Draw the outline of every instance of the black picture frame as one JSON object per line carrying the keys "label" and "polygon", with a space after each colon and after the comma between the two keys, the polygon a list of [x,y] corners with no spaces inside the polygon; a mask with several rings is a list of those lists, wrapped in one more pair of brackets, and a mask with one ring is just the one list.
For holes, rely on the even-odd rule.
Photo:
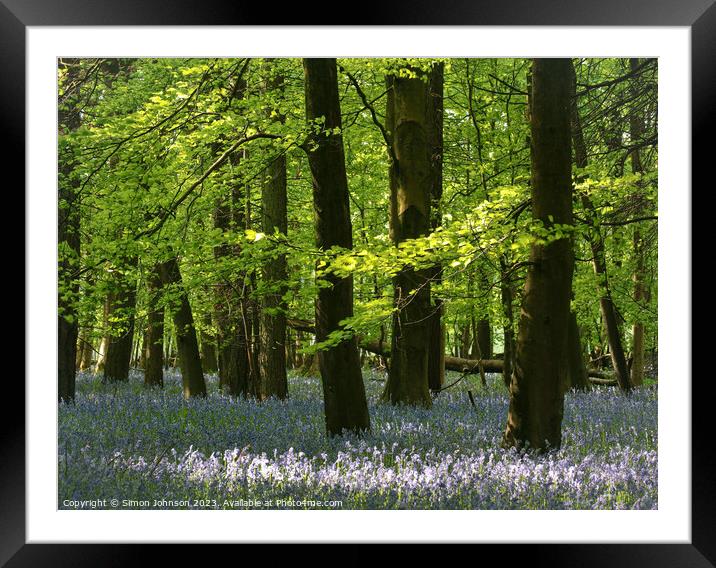
{"label": "black picture frame", "polygon": [[[713,105],[716,98],[716,7],[713,0],[641,0],[561,1],[509,0],[491,3],[466,0],[444,3],[425,0],[404,1],[376,4],[360,3],[350,15],[353,25],[523,25],[606,26],[687,26],[691,28],[692,128],[692,187],[713,188],[707,170],[713,159],[710,142],[715,131]],[[93,2],[89,0],[0,0],[0,55],[3,78],[0,84],[3,135],[12,142],[4,152],[5,165],[25,163],[25,35],[27,26],[142,25],[342,25],[337,12],[327,11],[320,15],[318,5],[296,4],[279,8],[260,3],[226,2],[219,0],[124,0],[120,2]],[[493,545],[492,553],[502,556],[507,552],[501,547],[509,545],[509,565],[524,561],[533,566],[600,566],[707,567],[716,565],[716,467],[713,448],[708,374],[702,381],[692,381],[692,544],[591,544]],[[0,564],[10,566],[103,566],[145,563],[148,545],[112,545],[25,544],[25,436],[24,405],[14,404],[21,416],[3,411],[2,454],[0,461]],[[162,563],[187,562],[186,547],[161,546]],[[354,552],[336,553],[356,565],[371,562],[374,554],[357,544]],[[9,382],[5,400],[25,401],[24,385],[18,381]],[[403,562],[409,562],[411,555],[425,554],[419,548],[412,547],[400,551]],[[684,357],[685,382],[691,379],[691,352]],[[17,168],[20,174],[15,186],[25,183],[23,168]],[[484,551],[479,551],[472,559],[488,561]],[[319,556],[337,561],[336,555],[323,553]]]}

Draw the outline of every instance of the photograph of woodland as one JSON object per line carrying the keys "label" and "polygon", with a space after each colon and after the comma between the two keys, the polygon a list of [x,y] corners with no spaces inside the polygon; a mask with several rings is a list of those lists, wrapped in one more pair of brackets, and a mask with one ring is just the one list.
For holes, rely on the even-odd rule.
{"label": "photograph of woodland", "polygon": [[330,58],[86,58],[58,58],[58,509],[657,509],[657,359],[657,58],[522,59]]}

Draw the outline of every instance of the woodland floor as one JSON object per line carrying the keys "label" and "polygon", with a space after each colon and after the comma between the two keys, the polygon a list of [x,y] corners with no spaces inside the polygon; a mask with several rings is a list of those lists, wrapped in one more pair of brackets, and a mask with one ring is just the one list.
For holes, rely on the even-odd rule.
{"label": "woodland floor", "polygon": [[[436,397],[432,410],[378,404],[384,374],[364,371],[373,431],[361,439],[349,436],[330,441],[325,434],[320,378],[289,376],[289,401],[234,400],[218,392],[216,376],[208,376],[209,397],[188,402],[182,401],[179,374],[167,372],[165,390],[145,391],[141,373],[133,371],[127,384],[107,385],[91,374],[78,375],[76,404],[59,406],[59,508],[91,508],[84,500],[106,500],[105,508],[145,509],[201,508],[488,509],[657,509],[657,388],[646,386],[627,398],[614,388],[600,387],[591,392],[566,394],[562,449],[538,458],[498,448],[506,418],[509,398],[499,376],[488,376],[488,387],[480,387],[478,378],[468,378]],[[468,402],[467,389],[474,393],[476,409]],[[447,385],[458,378],[450,372]]]}

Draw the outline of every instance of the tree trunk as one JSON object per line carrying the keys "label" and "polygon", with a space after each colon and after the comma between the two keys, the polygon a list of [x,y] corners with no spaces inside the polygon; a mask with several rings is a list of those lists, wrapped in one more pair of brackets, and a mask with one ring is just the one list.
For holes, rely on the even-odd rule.
{"label": "tree trunk", "polygon": [[477,273],[477,278],[479,282],[479,294],[482,300],[478,313],[480,317],[476,320],[473,315],[472,322],[472,353],[474,358],[483,358],[488,359],[492,357],[493,350],[492,343],[492,332],[488,313],[490,286],[490,281],[485,266],[478,266]]}
{"label": "tree trunk", "polygon": [[300,351],[303,346],[303,332],[297,330],[296,333],[294,353],[295,353],[294,368],[299,369],[303,364],[304,356]]}
{"label": "tree trunk", "polygon": [[[274,258],[268,260],[263,267],[263,281],[269,291],[263,298],[261,314],[261,341],[260,364],[265,396],[273,396],[284,400],[288,394],[286,367],[286,317],[285,313],[286,307],[283,297],[286,291],[287,265],[285,254],[279,254]],[[285,156],[280,155],[273,160],[268,169],[269,181],[264,184],[262,192],[263,218],[263,231],[271,236],[276,230],[285,236],[287,230],[286,171]]]}
{"label": "tree trunk", "polygon": [[[598,281],[600,309],[609,344],[612,363],[620,386],[626,393],[630,390],[631,386],[614,304],[612,298],[608,277],[604,244],[595,208],[587,194],[582,194],[581,199],[583,207],[593,219],[594,226],[588,234],[588,238],[593,259],[593,268]],[[577,106],[576,91],[576,75],[573,67],[570,68],[573,94],[570,108],[572,136],[574,145],[576,166],[584,169],[588,163],[587,153]]]}
{"label": "tree trunk", "polygon": [[[260,360],[261,352],[263,348],[261,344],[261,325],[260,321],[261,311],[259,303],[254,299],[247,301],[246,323],[246,327],[249,339],[248,342],[248,355],[249,375],[248,393],[253,397],[260,400],[265,396],[261,371]],[[256,273],[251,275],[251,289],[256,290]]]}
{"label": "tree trunk", "polygon": [[[633,325],[633,344],[632,346],[633,358],[631,369],[631,382],[633,386],[640,386],[643,384],[645,367],[644,350],[644,325],[642,321],[637,320]],[[645,279],[644,244],[642,235],[637,227],[634,231],[633,241],[636,260],[636,264],[634,276],[634,300],[639,305],[646,301],[647,297],[646,287],[644,283]]]}
{"label": "tree trunk", "polygon": [[[433,65],[430,72],[428,88],[428,101],[426,126],[430,155],[430,174],[431,228],[433,231],[441,225],[441,209],[443,174],[442,176],[443,153],[443,106],[444,64],[440,62]],[[445,381],[444,353],[445,349],[445,328],[442,318],[444,308],[442,299],[434,297],[428,323],[430,340],[428,350],[428,384],[430,389],[435,395],[439,392]],[[442,266],[439,262],[434,268],[430,277],[432,282],[438,285],[442,282]]]}
{"label": "tree trunk", "polygon": [[476,323],[474,336],[474,346],[473,355],[479,358],[483,358],[487,359],[491,358],[493,353],[492,344],[492,335],[490,321],[488,318],[480,318]]}
{"label": "tree trunk", "polygon": [[470,358],[471,334],[471,325],[466,324],[461,327],[460,334],[460,344],[458,352],[461,358]]}
{"label": "tree trunk", "polygon": [[[472,327],[472,357],[477,360],[488,359],[492,356],[491,335],[489,320],[483,318],[476,322],[473,314],[471,319]],[[481,385],[487,386],[486,374],[483,368],[480,371]],[[484,349],[489,355],[482,354]]]}
{"label": "tree trunk", "polygon": [[86,371],[91,368],[93,357],[93,346],[91,332],[87,331],[79,335],[79,343],[78,350],[79,348],[78,367],[79,371]]}
{"label": "tree trunk", "polygon": [[[262,276],[268,292],[263,298],[261,314],[261,345],[260,364],[265,396],[273,396],[284,400],[288,395],[288,389],[286,365],[286,304],[283,298],[286,291],[287,263],[285,254],[277,254],[265,263]],[[287,199],[286,156],[281,152],[272,159],[267,169],[267,178],[262,186],[262,226],[265,234],[273,235],[277,232],[285,236],[288,230],[287,211]],[[269,82],[268,89],[277,96],[281,97],[284,87],[284,78],[277,74]],[[285,119],[279,114],[275,121],[282,123]]]}
{"label": "tree trunk", "polygon": [[143,353],[143,346],[145,338],[143,333],[139,334],[135,333],[134,335],[133,350],[130,367],[133,366],[136,368],[143,368],[144,366],[142,361]]}
{"label": "tree trunk", "polygon": [[505,320],[505,324],[503,328],[503,356],[504,366],[503,381],[508,390],[510,387],[513,365],[513,361],[516,350],[514,331],[514,324],[513,301],[514,293],[506,258],[502,257],[500,260],[501,276],[501,298],[503,313]]}
{"label": "tree trunk", "polygon": [[[316,228],[316,246],[321,251],[336,246],[352,250],[352,229],[342,133],[341,115],[338,93],[336,59],[320,59],[304,59],[306,115],[310,125],[323,123],[319,132],[311,131],[307,148],[313,184],[313,198]],[[317,354],[323,386],[327,432],[331,436],[340,434],[345,430],[360,432],[371,428],[356,339],[351,337]],[[353,315],[353,276],[342,278],[330,274],[324,277],[332,286],[319,288],[315,309],[316,341],[325,342],[331,333],[342,329],[340,322]]]}
{"label": "tree trunk", "polygon": [[[249,367],[247,335],[245,322],[246,280],[244,273],[235,274],[223,268],[220,272],[219,282],[215,285],[214,314],[217,330],[217,350],[220,388],[233,396],[248,396],[249,387]],[[243,183],[238,175],[232,181],[231,201],[225,198],[217,200],[213,214],[214,227],[226,233],[232,227],[240,236],[245,228],[244,193],[242,189]],[[214,257],[220,266],[227,259],[240,255],[241,244],[230,245],[225,243],[214,247]],[[230,158],[232,167],[237,171],[242,155],[238,153]]]}
{"label": "tree trunk", "polygon": [[171,356],[172,342],[173,341],[171,331],[165,329],[164,357],[164,368],[166,372],[170,367]]}
{"label": "tree trunk", "polygon": [[[421,77],[393,77],[392,97],[388,101],[393,103],[392,116],[392,148],[395,161],[392,165],[391,216],[393,242],[397,246],[405,240],[426,236],[430,230],[431,176],[430,150],[426,117],[429,106],[428,87]],[[394,279],[394,304],[397,309],[393,322],[391,363],[384,398],[394,404],[400,403],[430,407],[432,403],[428,382],[428,357],[430,337],[429,319],[432,309],[430,299],[430,271],[405,266]]]}
{"label": "tree trunk", "polygon": [[[72,93],[67,93],[68,101],[60,105],[58,111],[58,129],[59,141],[58,156],[59,164],[58,187],[58,385],[58,401],[73,402],[75,394],[76,363],[78,330],[78,316],[76,306],[76,298],[79,292],[79,279],[73,275],[78,272],[80,261],[80,218],[79,195],[80,179],[72,174],[76,164],[72,149],[63,136],[77,129],[80,125],[80,113],[78,107],[79,87]],[[69,85],[73,84],[72,77],[76,75],[79,62],[75,60],[63,60],[74,64],[67,67]]]}
{"label": "tree trunk", "polygon": [[145,329],[145,333],[143,334],[142,341],[141,352],[139,360],[139,367],[146,370],[146,355],[147,353],[148,337]]}
{"label": "tree trunk", "polygon": [[566,375],[567,379],[564,390],[571,388],[579,390],[588,390],[590,386],[586,367],[583,355],[579,330],[576,313],[572,310],[570,314],[568,330],[568,350],[567,359],[568,371]]}
{"label": "tree trunk", "polygon": [[[237,274],[231,270],[223,269],[215,286],[214,316],[217,330],[216,338],[220,388],[233,396],[249,396],[252,371],[251,358],[252,351],[251,336],[251,323],[247,317],[248,296],[250,287],[246,273],[242,270]],[[239,236],[236,243],[232,245],[225,243],[214,247],[214,257],[219,264],[231,257],[239,257],[242,249],[242,236],[250,218],[250,205],[249,186],[240,173],[240,164],[246,157],[247,151],[243,149],[231,155],[229,161],[234,174],[231,184],[230,202],[227,195],[217,199],[213,214],[214,227],[225,233],[232,229]],[[239,100],[245,96],[247,85],[242,72],[236,79],[233,89],[233,95]]]}
{"label": "tree trunk", "polygon": [[[528,447],[533,450],[558,449],[561,444],[561,425],[563,414],[562,376],[566,373],[567,344],[573,260],[571,237],[564,237],[546,244],[532,244],[530,264],[525,285],[515,361],[510,389],[509,415],[502,443],[508,447]],[[532,171],[531,190],[533,218],[538,219],[548,228],[556,224],[572,225],[571,145],[570,140],[571,60],[555,59],[534,59],[532,66],[532,82],[530,98],[531,154]]]}
{"label": "tree trunk", "polygon": [[144,382],[145,386],[156,386],[163,387],[164,347],[164,307],[161,303],[162,280],[159,265],[154,265],[148,276],[148,298],[147,325],[145,333],[145,344],[144,361],[145,377]]}
{"label": "tree trunk", "polygon": [[298,368],[297,359],[297,347],[298,343],[296,337],[291,335],[291,334],[287,327],[286,354],[286,359],[288,368],[293,369]]}
{"label": "tree trunk", "polygon": [[108,333],[109,321],[110,299],[108,295],[103,302],[103,311],[102,326],[103,334],[100,341],[94,373],[99,374],[104,372],[104,368],[106,357],[107,347],[109,343],[109,337]]}
{"label": "tree trunk", "polygon": [[206,396],[206,385],[204,380],[196,332],[192,312],[187,294],[183,287],[179,265],[176,258],[172,258],[160,264],[160,272],[163,285],[168,288],[175,288],[170,293],[178,295],[177,301],[170,308],[175,328],[178,356],[181,369],[184,399],[196,396]]}
{"label": "tree trunk", "polygon": [[[645,284],[645,272],[644,243],[638,223],[634,228],[633,241],[636,267],[633,275],[634,287],[634,302],[640,307],[647,298],[647,292]],[[633,342],[632,347],[633,359],[631,369],[631,382],[633,386],[642,386],[644,378],[644,324],[641,320],[641,314],[633,324]],[[630,136],[633,143],[640,140],[643,135],[643,124],[641,115],[634,110],[630,115]],[[632,172],[636,174],[644,172],[639,149],[637,148],[632,151],[631,158]],[[633,73],[639,69],[639,59],[630,58],[630,68]],[[640,202],[637,215],[641,213],[642,208]],[[635,197],[641,201],[640,191]]]}
{"label": "tree trunk", "polygon": [[200,334],[201,342],[201,350],[202,368],[207,373],[215,373],[218,369],[215,339],[214,335],[211,333],[212,321],[211,315],[208,313],[204,315],[203,321],[204,323],[203,328]]}
{"label": "tree trunk", "polygon": [[[136,282],[133,277],[129,277],[117,271],[113,286],[109,294],[109,313],[110,333],[105,355],[104,368],[104,379],[110,382],[127,381],[131,362],[134,334],[136,298]],[[131,272],[137,267],[137,257],[133,257],[127,261],[127,267]]]}
{"label": "tree trunk", "polygon": [[[261,342],[261,311],[259,303],[256,299],[247,296],[257,289],[257,271],[253,270],[249,275],[248,280],[247,292],[242,307],[243,328],[246,334],[248,378],[247,391],[249,395],[259,400],[264,396],[260,366]],[[254,227],[254,221],[252,216],[251,205],[250,185],[246,184],[246,202],[245,225],[247,229]]]}

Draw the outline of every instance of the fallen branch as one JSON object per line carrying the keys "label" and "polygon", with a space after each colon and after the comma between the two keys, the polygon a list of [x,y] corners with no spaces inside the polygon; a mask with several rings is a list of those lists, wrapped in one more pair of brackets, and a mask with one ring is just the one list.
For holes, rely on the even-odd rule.
{"label": "fallen branch", "polygon": [[612,378],[612,379],[601,378],[591,377],[590,375],[589,379],[590,383],[599,385],[610,386],[617,386],[618,384],[616,379]]}
{"label": "fallen branch", "polygon": [[[486,373],[502,373],[504,369],[504,363],[502,359],[470,359],[454,357],[445,355],[445,369],[467,374],[479,374],[481,365]],[[390,357],[390,350],[385,348],[385,343],[374,340],[367,340],[357,335],[358,346],[368,352],[388,358]],[[618,384],[612,374],[594,369],[588,369],[590,383],[609,386]],[[287,325],[297,330],[309,333],[315,333],[313,322],[307,320],[293,319],[288,318]]]}

